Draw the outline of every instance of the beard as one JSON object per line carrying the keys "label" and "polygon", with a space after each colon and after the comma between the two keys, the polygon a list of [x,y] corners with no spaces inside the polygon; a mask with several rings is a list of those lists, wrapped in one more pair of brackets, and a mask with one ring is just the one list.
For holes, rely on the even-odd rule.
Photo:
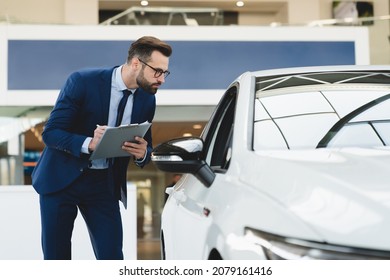
{"label": "beard", "polygon": [[160,83],[151,83],[149,82],[145,79],[143,71],[141,72],[140,72],[136,79],[137,85],[144,90],[152,94],[156,94],[158,89],[158,87],[154,87],[154,86],[158,86],[162,84]]}

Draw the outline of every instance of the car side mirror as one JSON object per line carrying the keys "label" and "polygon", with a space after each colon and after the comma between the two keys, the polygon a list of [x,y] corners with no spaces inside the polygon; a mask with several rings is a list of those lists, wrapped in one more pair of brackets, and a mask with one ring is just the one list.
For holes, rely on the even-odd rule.
{"label": "car side mirror", "polygon": [[152,152],[151,159],[157,167],[159,169],[164,172],[181,173],[189,173],[194,175],[198,179],[207,187],[211,185],[215,178],[215,174],[210,167],[204,160],[202,157],[204,144],[202,138],[192,137],[185,137],[183,138],[179,138],[168,141],[156,146]]}

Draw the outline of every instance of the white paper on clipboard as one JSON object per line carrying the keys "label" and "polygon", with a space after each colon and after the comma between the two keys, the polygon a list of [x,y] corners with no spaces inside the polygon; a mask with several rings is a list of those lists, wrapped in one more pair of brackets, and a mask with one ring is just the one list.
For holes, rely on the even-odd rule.
{"label": "white paper on clipboard", "polygon": [[151,125],[148,121],[140,124],[134,124],[124,125],[117,127],[107,127],[100,141],[91,155],[90,160],[105,158],[119,157],[130,156],[126,151],[122,150],[122,146],[124,142],[129,141],[134,141],[135,136],[144,137],[144,136]]}

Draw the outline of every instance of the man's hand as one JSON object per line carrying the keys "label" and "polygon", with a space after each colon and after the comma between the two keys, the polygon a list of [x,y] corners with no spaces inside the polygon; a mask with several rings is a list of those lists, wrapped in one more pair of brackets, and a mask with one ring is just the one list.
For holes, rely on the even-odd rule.
{"label": "man's hand", "polygon": [[147,144],[148,144],[146,140],[140,137],[136,136],[135,139],[135,141],[128,141],[123,143],[122,149],[124,150],[135,157],[135,159],[143,159],[146,153],[147,149]]}
{"label": "man's hand", "polygon": [[96,149],[96,145],[99,143],[105,130],[106,130],[107,126],[96,125],[98,126],[97,127],[94,131],[94,135],[92,140],[90,142],[88,148],[89,152],[91,152],[95,150]]}

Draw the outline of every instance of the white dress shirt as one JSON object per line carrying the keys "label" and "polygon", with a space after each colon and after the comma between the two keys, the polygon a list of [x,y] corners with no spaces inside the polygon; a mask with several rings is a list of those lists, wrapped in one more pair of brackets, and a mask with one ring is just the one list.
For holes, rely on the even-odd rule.
{"label": "white dress shirt", "polygon": [[[123,95],[123,90],[127,89],[121,75],[122,66],[114,69],[112,76],[111,90],[110,99],[109,113],[108,118],[108,126],[115,126],[115,122],[117,114],[118,105]],[[128,99],[126,105],[123,116],[121,124],[131,124],[131,116],[133,104],[133,94],[131,94]],[[108,163],[106,159],[99,159],[91,161],[90,169],[104,169],[108,167]],[[88,147],[92,137],[87,137],[82,146],[81,152],[84,153],[89,154]],[[135,89],[128,89],[134,93]],[[106,125],[104,124],[96,124],[99,125]],[[137,161],[142,162],[143,161]]]}

